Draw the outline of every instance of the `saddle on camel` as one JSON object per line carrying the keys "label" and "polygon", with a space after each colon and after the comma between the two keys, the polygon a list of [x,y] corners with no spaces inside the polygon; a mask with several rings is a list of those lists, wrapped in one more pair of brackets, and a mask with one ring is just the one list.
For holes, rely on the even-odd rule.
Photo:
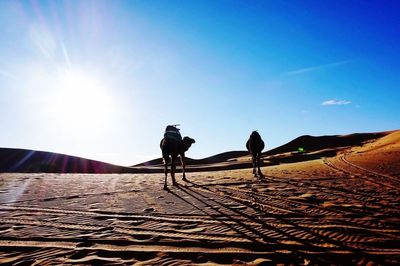
{"label": "saddle on camel", "polygon": [[179,131],[180,129],[176,127],[180,125],[168,125],[165,130],[164,137],[164,139],[169,139],[177,141],[182,141],[182,137]]}

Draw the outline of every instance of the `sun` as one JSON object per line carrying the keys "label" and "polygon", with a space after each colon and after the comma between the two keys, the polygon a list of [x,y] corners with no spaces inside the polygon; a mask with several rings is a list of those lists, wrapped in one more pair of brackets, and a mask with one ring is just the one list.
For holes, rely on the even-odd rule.
{"label": "sun", "polygon": [[53,117],[60,123],[66,127],[71,128],[84,128],[93,127],[104,121],[108,120],[114,107],[111,95],[104,82],[97,76],[81,70],[69,70],[65,71],[61,71],[55,78],[52,101],[52,107]]}

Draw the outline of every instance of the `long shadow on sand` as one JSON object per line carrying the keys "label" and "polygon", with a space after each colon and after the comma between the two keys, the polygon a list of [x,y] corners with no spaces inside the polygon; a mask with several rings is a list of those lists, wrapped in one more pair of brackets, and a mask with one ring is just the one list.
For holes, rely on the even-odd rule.
{"label": "long shadow on sand", "polygon": [[[229,211],[246,218],[250,221],[258,224],[263,228],[277,233],[284,238],[276,240],[270,237],[270,236],[247,225],[240,220],[236,219],[232,220],[232,215],[228,215],[218,208],[212,208],[229,219],[236,222],[238,226],[255,235],[263,239],[264,243],[258,242],[257,249],[260,250],[264,250],[270,247],[271,241],[274,245],[275,250],[284,248],[291,251],[296,257],[308,257],[308,255],[302,251],[311,252],[318,252],[328,255],[335,253],[345,252],[348,257],[368,258],[369,257],[373,257],[356,248],[346,245],[344,242],[327,237],[312,231],[308,228],[301,226],[290,220],[291,217],[284,217],[284,216],[271,213],[266,214],[264,210],[255,202],[250,203],[232,196],[228,194],[224,191],[217,188],[217,191],[223,194],[225,198],[252,209],[261,216],[267,215],[279,221],[281,224],[288,225],[296,230],[296,235],[301,235],[302,233],[310,235],[320,243],[324,243],[337,247],[335,248],[328,248],[312,245],[307,239],[303,239],[276,227],[270,225],[261,219],[234,208],[233,208],[226,204],[213,198],[208,199]],[[199,185],[193,182],[189,181],[192,187],[186,186],[180,186],[179,189],[196,200],[209,206],[211,205],[202,199],[209,198],[198,190],[206,191],[209,193],[215,193],[215,191],[210,190],[207,185]],[[283,239],[300,243],[304,246],[300,248],[296,248],[292,245],[286,245],[279,242]],[[329,255],[324,257],[318,259],[320,263],[330,263],[337,260],[336,259],[328,260]],[[242,230],[234,230],[239,231],[243,234]],[[303,218],[307,218],[303,213]],[[315,257],[313,259],[315,262]]]}
{"label": "long shadow on sand", "polygon": [[[229,224],[220,219],[215,215],[209,212],[208,212],[194,204],[178,194],[171,190],[168,190],[168,192],[183,201],[190,205],[196,209],[202,212],[208,216],[214,219],[236,232],[243,237],[249,240],[253,243],[259,243],[261,242],[257,239],[253,237],[248,235]],[[214,207],[205,202],[201,200],[198,201],[200,201],[204,204],[228,219],[230,220],[228,221],[234,221],[238,223],[241,223],[238,220],[230,215],[224,213],[220,211]],[[181,186],[177,186],[177,188],[181,191],[185,192],[185,191]]]}
{"label": "long shadow on sand", "polygon": [[125,191],[113,191],[109,192],[93,193],[82,194],[63,196],[57,196],[53,197],[41,198],[27,199],[14,201],[4,202],[0,202],[0,204],[11,204],[24,202],[37,201],[50,201],[60,199],[64,199],[69,200],[67,199],[85,198],[88,196],[92,196],[109,195],[116,194],[127,193],[138,192],[138,190],[129,190]]}

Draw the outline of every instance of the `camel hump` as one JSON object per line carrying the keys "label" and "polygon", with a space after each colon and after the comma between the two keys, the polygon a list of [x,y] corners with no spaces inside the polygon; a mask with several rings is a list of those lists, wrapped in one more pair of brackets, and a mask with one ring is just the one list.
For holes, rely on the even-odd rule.
{"label": "camel hump", "polygon": [[175,140],[178,141],[182,141],[182,137],[179,131],[179,130],[176,125],[168,125],[165,130],[164,137],[164,138],[169,139]]}

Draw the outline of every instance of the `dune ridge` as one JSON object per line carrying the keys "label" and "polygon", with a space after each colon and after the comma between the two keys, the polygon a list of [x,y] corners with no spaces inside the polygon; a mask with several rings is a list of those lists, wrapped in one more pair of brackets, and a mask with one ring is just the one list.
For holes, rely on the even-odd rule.
{"label": "dune ridge", "polygon": [[[100,174],[113,173],[159,173],[163,171],[161,158],[155,159],[128,167],[121,166],[74,156],[49,152],[23,149],[0,148],[0,172],[28,172],[32,173],[36,172],[53,173],[96,173]],[[340,151],[350,147],[363,145],[363,143],[381,138],[396,131],[387,131],[376,133],[359,133],[347,135],[319,136],[301,136],[279,147],[270,150],[263,153],[264,165],[275,165],[281,163],[288,163],[292,162],[317,159],[323,157],[327,157],[334,156]],[[251,162],[247,151],[229,151],[201,159],[197,159],[187,158],[187,164],[188,172],[221,170],[228,169],[238,169],[251,167]],[[299,147],[303,148],[304,152],[300,155],[296,153]]]}
{"label": "dune ridge", "polygon": [[0,148],[0,172],[44,172],[75,173],[119,173],[128,172],[129,168],[93,160],[68,155],[49,152],[23,149],[4,148]]}

